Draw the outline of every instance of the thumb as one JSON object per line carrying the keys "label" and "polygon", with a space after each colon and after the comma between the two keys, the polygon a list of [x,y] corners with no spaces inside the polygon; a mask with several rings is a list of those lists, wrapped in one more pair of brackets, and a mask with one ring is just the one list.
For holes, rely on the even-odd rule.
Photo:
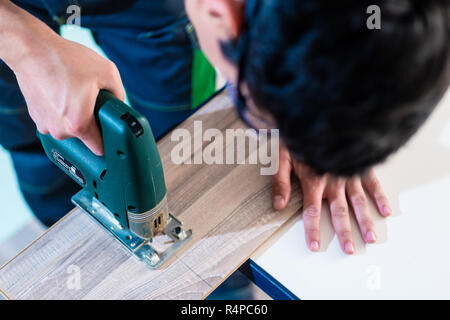
{"label": "thumb", "polygon": [[287,205],[290,199],[291,191],[291,182],[290,178],[291,176],[292,166],[289,153],[287,150],[280,150],[280,158],[279,169],[277,173],[272,178],[272,196],[273,206],[276,211],[284,209]]}

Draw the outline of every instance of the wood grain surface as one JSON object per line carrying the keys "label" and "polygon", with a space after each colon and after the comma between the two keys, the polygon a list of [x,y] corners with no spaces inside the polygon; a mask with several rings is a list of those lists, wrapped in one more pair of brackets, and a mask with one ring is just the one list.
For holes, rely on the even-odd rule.
{"label": "wood grain surface", "polygon": [[8,300],[6,296],[2,294],[1,290],[0,293],[0,301],[4,300]]}
{"label": "wood grain surface", "polygon": [[[157,270],[150,270],[146,265],[130,255],[120,244],[78,209],[74,209],[21,253],[0,269],[0,290],[13,299],[200,299],[205,297],[242,264],[260,246],[301,209],[301,196],[296,184],[294,188],[292,199],[287,209],[276,213],[271,206],[271,177],[260,175],[260,166],[247,164],[235,165],[175,164],[171,159],[171,152],[178,141],[171,141],[170,134],[158,143],[163,163],[168,191],[168,199],[171,212],[183,222],[186,228],[193,228],[193,237],[179,253]],[[202,121],[203,132],[209,128],[216,128],[223,132],[228,128],[244,128],[227,96],[222,93],[180,126],[194,133],[194,121]],[[204,142],[193,147],[191,156],[199,152],[211,142]],[[228,140],[223,151],[231,147]]]}
{"label": "wood grain surface", "polygon": [[29,222],[17,231],[16,233],[0,244],[0,266],[12,259],[17,253],[21,251],[43,233],[46,229],[36,218],[32,217]]}

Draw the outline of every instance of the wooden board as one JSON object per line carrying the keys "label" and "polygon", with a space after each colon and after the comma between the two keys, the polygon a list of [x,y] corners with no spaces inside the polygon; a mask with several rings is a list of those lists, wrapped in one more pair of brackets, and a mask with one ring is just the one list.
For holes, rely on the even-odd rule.
{"label": "wooden board", "polygon": [[46,229],[37,219],[33,217],[30,222],[29,222],[21,228],[13,235],[0,244],[0,266],[12,259],[15,255],[26,247],[44,232]]}
{"label": "wooden board", "polygon": [[6,296],[4,296],[0,291],[0,301],[4,300],[8,300]]}
{"label": "wooden board", "polygon": [[[268,239],[302,207],[298,184],[294,187],[292,200],[288,208],[280,212],[273,211],[271,201],[271,176],[260,176],[260,167],[256,165],[238,165],[174,164],[171,159],[171,152],[177,141],[171,141],[170,134],[158,143],[165,173],[170,210],[189,228],[193,228],[193,239],[172,259],[157,270],[148,269],[144,264],[133,257],[115,240],[78,209],[73,210],[14,259],[0,269],[0,289],[13,299],[199,299],[205,297],[244,262],[254,251]],[[244,128],[243,123],[237,119],[236,113],[227,95],[221,94],[180,126],[194,133],[194,121],[202,120],[203,131],[209,128],[217,128],[223,132],[228,128]],[[192,148],[192,154],[200,152],[208,143],[204,142]]]}

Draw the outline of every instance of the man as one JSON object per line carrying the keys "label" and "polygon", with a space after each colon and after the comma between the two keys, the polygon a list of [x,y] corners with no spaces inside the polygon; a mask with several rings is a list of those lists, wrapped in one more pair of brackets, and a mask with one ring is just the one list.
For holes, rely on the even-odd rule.
{"label": "man", "polygon": [[[120,99],[124,99],[125,89],[116,66],[120,68],[127,91],[129,101],[149,119],[155,137],[159,137],[172,127],[187,117],[192,111],[191,81],[194,77],[193,67],[196,48],[191,39],[191,33],[183,2],[179,0],[159,1],[118,1],[106,0],[84,1],[48,1],[20,0],[11,2],[2,0],[0,4],[0,59],[6,63],[0,63],[0,143],[10,151],[17,174],[21,190],[35,215],[48,226],[57,221],[63,213],[71,208],[70,195],[77,192],[79,186],[46,159],[36,135],[35,121],[39,130],[60,139],[73,135],[77,136],[98,155],[102,152],[102,143],[98,129],[92,116],[93,104],[100,88],[108,89]],[[96,40],[114,63],[101,57],[88,48],[64,39],[58,35],[60,24],[69,19],[68,6],[77,4],[81,10],[81,25],[91,29]]]}
{"label": "man", "polygon": [[[348,254],[354,253],[354,244],[350,227],[349,206],[353,208],[363,237],[369,244],[377,241],[364,190],[368,192],[385,218],[391,214],[389,204],[371,167],[402,146],[427,118],[448,87],[450,75],[449,22],[449,3],[444,0],[329,1],[325,0],[185,0],[186,11],[195,29],[202,49],[210,61],[236,88],[236,104],[243,119],[254,128],[279,128],[283,143],[280,152],[280,170],[273,178],[273,205],[276,210],[282,210],[289,202],[291,172],[300,179],[304,196],[303,218],[307,245],[313,252],[320,249],[319,225],[322,199],[328,199],[333,223],[343,251]],[[124,90],[119,73],[113,64],[84,47],[61,38],[45,24],[6,0],[0,0],[0,57],[14,72],[31,116],[40,132],[49,133],[57,139],[79,137],[95,154],[102,155],[103,149],[100,134],[92,116],[95,99],[100,89],[108,89],[120,99],[124,99]],[[184,45],[158,41],[158,35],[164,39],[164,26],[176,26],[180,12],[180,1],[104,1],[86,1],[87,24],[112,60],[118,65],[129,93],[136,89],[134,79],[145,67],[162,72],[183,55],[178,52]],[[187,99],[179,91],[187,82],[181,68],[158,81],[150,81],[151,76],[146,73],[144,92],[156,86],[155,96],[147,95],[147,99],[159,99],[159,106],[179,103]],[[25,142],[10,147],[5,131],[12,132],[12,122],[1,123],[3,145],[10,148],[19,177],[30,169],[30,158],[38,153]],[[31,11],[52,26],[48,16],[58,17],[62,6],[51,5],[53,1],[43,1],[43,5],[30,6],[23,1],[16,3]],[[368,28],[366,9],[376,3],[382,11],[382,27],[375,30]],[[157,35],[151,44],[142,44],[142,53],[127,60],[146,31]],[[142,112],[150,103],[140,104],[143,99],[133,99],[132,104]],[[43,193],[39,201],[55,199],[54,189]],[[142,67],[140,62],[150,52],[158,57]],[[160,116],[144,112],[152,123]],[[168,51],[163,56],[147,47]],[[11,100],[18,99],[17,95],[5,91]],[[164,17],[164,23],[146,26]],[[8,83],[10,90],[17,93],[15,84]],[[30,191],[21,180],[22,192]],[[13,131],[14,138],[24,132]]]}

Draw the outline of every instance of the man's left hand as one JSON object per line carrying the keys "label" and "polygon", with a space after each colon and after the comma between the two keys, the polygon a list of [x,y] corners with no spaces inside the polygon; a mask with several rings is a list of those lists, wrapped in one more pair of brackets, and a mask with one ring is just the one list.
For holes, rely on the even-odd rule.
{"label": "man's left hand", "polygon": [[286,147],[282,146],[280,150],[280,164],[278,173],[274,175],[272,183],[273,205],[276,210],[282,210],[289,202],[291,191],[291,176],[292,170],[300,181],[303,192],[303,219],[307,245],[314,252],[320,251],[320,218],[322,210],[322,199],[328,199],[334,229],[338,237],[342,250],[348,254],[353,254],[355,250],[350,221],[349,206],[353,208],[362,236],[367,243],[375,243],[377,239],[373,220],[370,215],[366,191],[375,203],[380,214],[386,218],[392,213],[386,196],[372,168],[365,176],[357,176],[350,178],[340,178],[329,175],[318,176],[307,166],[293,159]]}

